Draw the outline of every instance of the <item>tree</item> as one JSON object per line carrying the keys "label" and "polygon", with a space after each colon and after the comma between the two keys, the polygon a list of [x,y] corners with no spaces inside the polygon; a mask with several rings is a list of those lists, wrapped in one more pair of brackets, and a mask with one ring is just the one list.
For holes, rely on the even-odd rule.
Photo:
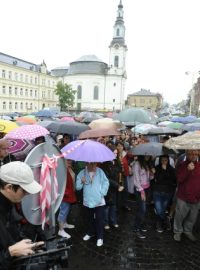
{"label": "tree", "polygon": [[66,111],[68,107],[72,107],[74,104],[74,102],[76,90],[73,90],[71,85],[65,83],[64,85],[61,81],[59,83],[58,81],[55,91],[56,95],[58,95],[59,99],[59,103],[61,110],[62,111]]}

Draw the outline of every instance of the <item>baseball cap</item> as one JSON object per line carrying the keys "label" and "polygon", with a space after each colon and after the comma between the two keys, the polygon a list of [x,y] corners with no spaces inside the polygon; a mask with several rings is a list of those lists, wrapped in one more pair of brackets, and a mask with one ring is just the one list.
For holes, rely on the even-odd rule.
{"label": "baseball cap", "polygon": [[18,161],[14,161],[1,166],[0,171],[0,179],[9,184],[13,184],[18,185],[24,190],[29,193],[32,194],[39,193],[37,192],[41,191],[42,187],[34,178],[33,172],[28,164]]}

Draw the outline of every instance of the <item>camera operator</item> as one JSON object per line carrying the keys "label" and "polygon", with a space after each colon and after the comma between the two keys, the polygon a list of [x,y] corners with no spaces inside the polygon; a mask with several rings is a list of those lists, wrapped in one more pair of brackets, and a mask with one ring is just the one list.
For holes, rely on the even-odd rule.
{"label": "camera operator", "polygon": [[14,203],[18,203],[22,200],[25,195],[38,193],[42,189],[41,185],[34,180],[34,176],[32,171],[30,167],[26,164],[22,162],[18,161],[14,161],[3,165],[0,169],[0,233],[0,269],[5,270],[16,269],[12,266],[13,262],[17,257],[30,255],[34,253],[35,248],[39,247],[39,246],[44,244],[44,242],[38,242],[34,243],[29,239],[25,239],[21,240],[17,225],[12,214]]}

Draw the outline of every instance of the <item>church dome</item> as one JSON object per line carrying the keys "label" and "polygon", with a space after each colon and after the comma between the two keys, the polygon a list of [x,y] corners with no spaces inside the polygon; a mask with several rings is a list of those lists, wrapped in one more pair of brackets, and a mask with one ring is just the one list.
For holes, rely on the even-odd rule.
{"label": "church dome", "polygon": [[75,61],[70,63],[70,68],[69,66],[68,74],[74,75],[75,74],[95,74],[104,75],[106,72],[107,68],[107,64],[100,60],[97,56],[93,55],[84,55]]}

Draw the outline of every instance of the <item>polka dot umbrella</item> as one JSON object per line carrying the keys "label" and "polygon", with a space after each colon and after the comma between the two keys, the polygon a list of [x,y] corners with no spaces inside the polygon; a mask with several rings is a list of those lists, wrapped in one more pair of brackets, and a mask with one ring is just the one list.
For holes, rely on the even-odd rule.
{"label": "polka dot umbrella", "polygon": [[9,132],[5,135],[5,138],[20,139],[34,140],[35,138],[49,134],[49,131],[45,128],[39,125],[35,125],[37,124],[33,125],[27,125],[21,126]]}

